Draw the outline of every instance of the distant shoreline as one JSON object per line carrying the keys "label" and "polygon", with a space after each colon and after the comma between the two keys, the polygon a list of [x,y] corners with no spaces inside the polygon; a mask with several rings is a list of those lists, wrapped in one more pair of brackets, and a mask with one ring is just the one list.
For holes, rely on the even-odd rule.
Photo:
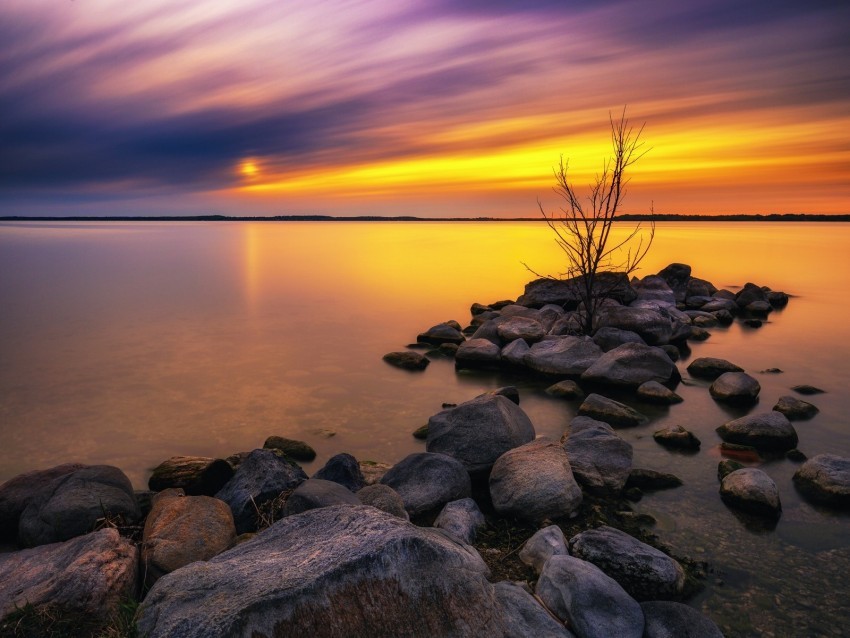
{"label": "distant shoreline", "polygon": [[[206,215],[189,216],[0,216],[0,222],[33,222],[37,221],[60,222],[214,222],[222,221],[231,222],[421,222],[545,222],[542,217],[497,218],[493,217],[459,217],[443,218],[408,216],[344,216],[310,215],[245,216]],[[827,215],[821,214],[688,215],[672,214],[644,215],[640,214],[627,214],[616,217],[615,221],[628,222],[646,222],[650,221],[663,222],[850,222],[850,214]]]}

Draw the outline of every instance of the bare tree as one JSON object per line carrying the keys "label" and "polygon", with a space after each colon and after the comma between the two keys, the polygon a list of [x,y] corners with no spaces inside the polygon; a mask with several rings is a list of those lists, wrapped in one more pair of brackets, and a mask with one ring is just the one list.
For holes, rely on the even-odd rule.
{"label": "bare tree", "polygon": [[556,235],[556,242],[567,257],[567,269],[558,279],[570,278],[577,287],[582,332],[589,335],[593,329],[593,322],[602,300],[612,292],[608,287],[617,285],[617,279],[600,277],[601,273],[622,273],[626,278],[637,269],[649,250],[654,237],[655,223],[651,221],[647,230],[640,223],[622,240],[610,240],[613,223],[620,212],[629,180],[626,176],[627,169],[643,157],[647,151],[641,138],[644,126],[635,130],[626,118],[625,109],[617,121],[609,114],[611,131],[612,155],[604,163],[602,172],[597,174],[586,198],[581,198],[568,178],[569,161],[561,157],[558,165],[552,169],[557,183],[553,189],[563,201],[558,213],[547,214],[539,200],[537,205],[546,222]]}

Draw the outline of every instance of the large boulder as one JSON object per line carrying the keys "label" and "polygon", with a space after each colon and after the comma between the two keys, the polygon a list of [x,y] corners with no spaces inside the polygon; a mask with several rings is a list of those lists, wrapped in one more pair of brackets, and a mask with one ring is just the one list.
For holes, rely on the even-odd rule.
{"label": "large boulder", "polygon": [[233,514],[236,530],[240,534],[257,530],[258,521],[258,508],[280,496],[284,492],[292,489],[308,478],[303,469],[269,449],[256,449],[251,452],[239,466],[233,477],[215,496],[229,505]]}
{"label": "large boulder", "polygon": [[446,343],[461,344],[465,339],[458,327],[449,322],[445,322],[436,325],[424,332],[418,335],[417,341],[421,343],[426,343],[434,345],[440,345]]}
{"label": "large boulder", "polygon": [[572,556],[556,555],[546,561],[537,583],[535,592],[551,612],[564,621],[582,638],[642,638],[644,629],[643,613],[639,605],[617,582],[591,563]]}
{"label": "large boulder", "polygon": [[657,275],[648,275],[641,280],[632,282],[632,286],[637,295],[636,301],[650,301],[658,305],[675,306],[677,301],[675,293],[668,284],[665,279]]}
{"label": "large boulder", "polygon": [[783,451],[795,448],[798,441],[797,433],[793,426],[785,416],[778,412],[773,411],[748,415],[728,422],[716,428],[717,433],[725,442],[751,446],[762,449],[771,449]]}
{"label": "large boulder", "polygon": [[636,333],[631,331],[610,327],[604,327],[597,330],[593,336],[593,341],[601,348],[603,352],[607,352],[617,347],[626,343],[645,343],[641,337]]}
{"label": "large boulder", "polygon": [[549,519],[569,517],[578,509],[582,500],[582,493],[573,476],[567,455],[561,445],[547,437],[542,437],[507,452],[496,461],[489,478],[490,493],[495,510],[502,515],[513,516],[536,523]]}
{"label": "large boulder", "polygon": [[726,372],[718,377],[712,384],[709,389],[711,395],[715,400],[735,405],[751,405],[757,401],[761,387],[757,380],[744,372]]}
{"label": "large boulder", "polygon": [[720,490],[722,500],[729,505],[750,513],[771,517],[778,517],[782,509],[778,490],[773,480],[763,471],[757,468],[742,468],[727,474],[722,480]]}
{"label": "large boulder", "polygon": [[94,465],[85,467],[55,479],[30,501],[20,517],[18,540],[24,546],[34,546],[63,541],[89,532],[106,519],[117,520],[131,524],[135,522],[142,516],[131,484],[125,473],[116,467],[104,465]]}
{"label": "large boulder", "polygon": [[695,609],[682,603],[671,601],[649,601],[641,603],[645,621],[644,638],[723,638],[723,634],[712,620],[703,615]]}
{"label": "large boulder", "polygon": [[[517,299],[517,304],[529,307],[538,308],[551,304],[569,309],[573,309],[583,300],[584,277],[579,276],[565,280],[546,278],[537,279],[526,284],[524,294]],[[593,291],[593,296],[614,299],[620,303],[627,304],[636,299],[636,294],[630,284],[628,277],[625,273],[597,272]]]}
{"label": "large boulder", "polygon": [[521,561],[535,570],[539,575],[546,561],[553,555],[569,555],[566,540],[562,530],[557,525],[549,525],[537,531],[527,540],[518,554]]}
{"label": "large boulder", "polygon": [[684,301],[687,293],[687,288],[691,275],[691,266],[679,263],[672,263],[660,271],[657,276],[663,279],[674,294],[676,301]]}
{"label": "large boulder", "polygon": [[445,454],[459,460],[467,470],[474,473],[487,471],[504,452],[533,440],[535,435],[534,427],[525,412],[517,405],[503,396],[488,396],[484,395],[441,412],[429,418],[426,446],[428,452]]}
{"label": "large boulder", "polygon": [[55,543],[15,552],[0,553],[0,621],[18,609],[30,605],[36,610],[48,609],[54,614],[65,615],[78,614],[82,617],[105,622],[119,613],[121,604],[135,597],[138,568],[138,550],[133,542],[120,536],[115,528],[108,528],[61,543]]}
{"label": "large boulder", "polygon": [[455,354],[455,364],[457,368],[483,368],[497,366],[500,360],[500,347],[488,339],[482,338],[472,338],[459,346]]}
{"label": "large boulder", "polygon": [[339,483],[322,479],[313,478],[302,482],[287,498],[283,511],[283,516],[291,516],[308,510],[337,505],[358,505],[362,503],[355,494]]}
{"label": "large boulder", "polygon": [[592,563],[620,584],[626,592],[638,601],[675,598],[681,595],[685,581],[685,573],[678,562],[664,553],[615,528],[605,526],[582,532],[571,538],[569,542],[569,547],[571,555]]}
{"label": "large boulder", "polygon": [[657,309],[637,307],[615,306],[606,306],[597,316],[596,328],[611,327],[631,331],[637,334],[649,345],[662,345],[670,342],[673,335],[673,324],[670,318]]}
{"label": "large boulder", "polygon": [[831,454],[820,454],[808,460],[798,469],[793,478],[795,485],[805,498],[816,503],[843,509],[850,509],[850,458],[842,457]]}
{"label": "large boulder", "polygon": [[148,594],[138,613],[138,631],[149,638],[222,638],[226,636],[308,636],[315,638],[346,636],[370,636],[376,638],[442,636],[505,636],[503,612],[487,576],[488,570],[476,551],[454,542],[436,530],[420,528],[371,507],[341,505],[313,510],[280,520],[264,532],[205,563],[190,565],[159,580]]}
{"label": "large boulder", "polygon": [[500,355],[500,359],[502,363],[514,366],[524,366],[524,357],[530,348],[527,342],[522,339],[518,339],[502,348]]}
{"label": "large boulder", "polygon": [[514,638],[575,638],[573,634],[560,622],[547,612],[533,596],[521,586],[513,583],[503,581],[495,584],[493,588],[498,602],[501,606],[505,629],[505,635]]}
{"label": "large boulder", "polygon": [[588,337],[568,336],[551,337],[532,345],[524,357],[523,362],[526,367],[543,374],[562,376],[579,376],[597,360],[602,354],[601,349]]}
{"label": "large boulder", "polygon": [[579,416],[587,416],[593,419],[603,421],[615,427],[630,427],[644,424],[649,420],[646,416],[626,405],[594,393],[589,395],[580,406],[578,412]]}
{"label": "large boulder", "polygon": [[175,456],[164,461],[154,468],[148,482],[149,489],[157,492],[170,488],[183,490],[185,494],[213,496],[217,492],[232,478],[234,470],[226,460],[206,457],[188,456]]}
{"label": "large boulder", "polygon": [[461,542],[471,545],[474,541],[480,528],[486,525],[485,517],[474,500],[469,497],[446,503],[434,522],[433,527],[441,529]]}
{"label": "large boulder", "polygon": [[635,388],[648,381],[666,382],[678,374],[676,366],[662,349],[639,343],[626,343],[605,353],[580,376],[583,381],[615,386]]}
{"label": "large boulder", "polygon": [[531,343],[541,340],[546,333],[542,324],[538,320],[527,317],[519,316],[511,316],[497,325],[497,332],[500,338],[505,342],[509,342],[519,339],[524,339],[527,343]]}
{"label": "large boulder", "polygon": [[583,416],[578,416],[571,421],[569,432],[564,442],[564,447],[572,469],[573,474],[581,485],[590,492],[615,494],[621,491],[631,471],[633,453],[632,446],[617,435],[611,426],[604,422]]}
{"label": "large boulder", "polygon": [[433,510],[449,502],[471,496],[471,484],[469,476],[463,464],[453,457],[437,453],[426,452],[411,454],[392,467],[381,479],[381,483],[394,489],[401,497],[409,515],[414,516]]}
{"label": "large boulder", "polygon": [[161,576],[193,562],[207,560],[229,548],[237,535],[231,510],[224,501],[206,496],[185,496],[181,490],[168,489],[154,497],[151,511],[146,519],[141,547],[141,556],[147,586],[151,586]]}
{"label": "large boulder", "polygon": [[352,492],[356,492],[366,485],[366,480],[359,464],[355,457],[346,453],[340,453],[330,458],[323,467],[314,474],[312,478],[335,482],[339,484]]}
{"label": "large boulder", "polygon": [[17,538],[20,516],[31,500],[56,479],[86,467],[85,465],[74,463],[70,463],[43,470],[37,470],[24,473],[11,478],[0,486],[0,542],[14,542]]}
{"label": "large boulder", "polygon": [[742,368],[724,359],[711,357],[701,357],[693,360],[688,366],[687,371],[692,377],[713,380],[728,372],[744,372]]}

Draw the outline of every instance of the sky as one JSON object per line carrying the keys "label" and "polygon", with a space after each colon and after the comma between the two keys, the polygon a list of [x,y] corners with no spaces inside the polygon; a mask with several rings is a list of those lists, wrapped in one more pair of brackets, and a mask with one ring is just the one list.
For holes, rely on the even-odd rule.
{"label": "sky", "polygon": [[571,179],[580,190],[594,179],[610,151],[609,116],[623,113],[643,132],[646,154],[632,169],[624,213],[850,213],[850,4],[844,0],[523,0],[239,0],[0,0],[0,215],[383,215],[529,217],[557,209],[552,168],[562,156],[569,161]]}

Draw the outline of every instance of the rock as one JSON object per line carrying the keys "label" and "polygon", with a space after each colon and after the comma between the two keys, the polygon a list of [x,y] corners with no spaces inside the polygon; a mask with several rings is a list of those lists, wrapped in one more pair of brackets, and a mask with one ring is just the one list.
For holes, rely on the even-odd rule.
{"label": "rock", "polygon": [[473,473],[487,471],[504,452],[534,439],[535,433],[533,425],[523,410],[504,396],[484,396],[466,402],[432,416],[429,420],[429,432],[426,445],[427,451],[446,454],[460,461],[468,471]]}
{"label": "rock", "polygon": [[662,278],[667,284],[674,294],[674,298],[678,301],[684,301],[687,291],[687,287],[691,274],[691,266],[679,263],[673,263],[664,268],[658,273],[658,277]]}
{"label": "rock", "polygon": [[352,455],[345,453],[340,453],[330,458],[323,467],[316,472],[312,478],[335,482],[341,485],[351,492],[356,492],[367,484],[359,464],[356,459]]}
{"label": "rock", "polygon": [[729,459],[724,459],[718,463],[718,468],[717,472],[718,480],[721,481],[730,473],[745,467],[743,464],[737,461]]}
{"label": "rock", "polygon": [[785,416],[778,412],[770,412],[751,414],[728,422],[715,429],[724,441],[746,445],[751,445],[759,449],[772,449],[783,451],[796,447],[799,438],[794,428]]}
{"label": "rock", "polygon": [[517,555],[523,563],[532,567],[537,574],[541,572],[546,561],[553,555],[569,555],[567,543],[562,530],[557,525],[550,525],[540,529],[527,540]]}
{"label": "rock", "polygon": [[313,448],[303,441],[290,439],[278,436],[269,436],[264,443],[263,448],[268,449],[278,450],[287,456],[297,461],[303,461],[308,462],[314,460],[316,456],[316,452]]}
{"label": "rock", "polygon": [[641,604],[645,619],[644,638],[724,638],[722,633],[714,622],[691,607],[682,603],[671,601],[648,601]]}
{"label": "rock", "polygon": [[497,602],[501,605],[504,619],[504,636],[522,638],[575,638],[573,634],[561,623],[548,613],[531,594],[517,584],[506,582],[496,583],[493,587]]}
{"label": "rock", "polygon": [[498,324],[504,320],[500,317],[499,317],[486,321],[479,326],[471,336],[471,340],[484,339],[500,347],[503,345],[502,340],[498,334]]}
{"label": "rock", "polygon": [[757,450],[754,446],[731,443],[724,441],[720,446],[720,451],[721,455],[738,459],[747,462],[759,462],[761,458]]}
{"label": "rock", "polygon": [[675,449],[696,451],[700,448],[701,442],[697,437],[680,425],[673,425],[660,429],[653,433],[653,437],[656,442],[666,447]]}
{"label": "rock", "polygon": [[561,445],[547,437],[541,437],[531,442],[506,452],[496,461],[489,478],[489,487],[494,509],[501,515],[513,516],[536,523],[549,519],[568,517],[575,513],[582,501],[582,493],[575,481],[567,455]]}
{"label": "rock", "polygon": [[538,341],[542,339],[546,332],[539,321],[527,317],[517,316],[513,316],[498,324],[497,328],[497,332],[500,338],[505,342],[510,342],[518,339],[522,339],[530,344]]}
{"label": "rock", "polygon": [[564,380],[550,386],[545,390],[548,395],[571,400],[581,400],[585,398],[585,394],[574,380]]}
{"label": "rock", "polygon": [[292,490],[308,477],[300,467],[268,449],[256,449],[249,453],[248,457],[242,462],[232,478],[215,496],[230,505],[238,535],[257,530],[258,508],[281,495],[285,491]]}
{"label": "rock", "polygon": [[691,377],[713,380],[728,372],[744,372],[742,368],[724,359],[709,357],[701,357],[694,360],[688,365],[687,370]]}
{"label": "rock", "polygon": [[472,338],[459,346],[455,356],[455,366],[460,369],[469,368],[477,368],[498,366],[500,359],[500,347],[494,343],[484,338]]}
{"label": "rock", "polygon": [[409,514],[415,516],[438,508],[449,502],[470,496],[471,486],[469,475],[461,462],[444,454],[427,452],[411,454],[392,467],[381,480],[381,484],[387,485],[395,490],[401,497]]}
{"label": "rock", "polygon": [[592,563],[570,556],[556,555],[547,560],[536,586],[536,594],[557,617],[566,622],[582,638],[642,638],[644,627],[643,613],[638,603],[624,591],[620,585]]}
{"label": "rock", "polygon": [[447,503],[434,521],[433,527],[443,530],[462,543],[472,545],[476,538],[478,529],[486,524],[485,517],[472,498],[465,498]]}
{"label": "rock", "polygon": [[746,283],[744,287],[736,294],[735,301],[739,308],[745,308],[753,302],[756,301],[767,301],[767,296],[764,290],[760,287],[752,283]]}
{"label": "rock", "polygon": [[398,351],[385,354],[382,359],[389,364],[406,370],[419,371],[423,370],[429,365],[430,361],[427,357],[419,353],[411,351]]}
{"label": "rock", "polygon": [[717,312],[728,312],[730,315],[738,312],[738,307],[734,300],[713,298],[712,300],[705,304],[699,309],[705,312],[713,313]]}
{"label": "rock", "polygon": [[460,328],[445,322],[432,327],[424,333],[420,333],[417,337],[417,342],[428,343],[434,345],[439,345],[445,343],[450,343],[461,344],[466,339],[460,331]]}
{"label": "rock", "polygon": [[391,467],[389,464],[376,462],[374,461],[367,460],[359,462],[361,472],[362,472],[367,486],[379,483],[380,480]]}
{"label": "rock", "polygon": [[630,472],[627,480],[625,484],[628,487],[636,487],[644,491],[650,491],[674,488],[683,485],[682,480],[675,475],[642,468],[633,468]]}
{"label": "rock", "polygon": [[400,495],[393,489],[387,485],[381,484],[368,485],[360,490],[356,493],[357,498],[365,505],[369,505],[404,520],[409,520],[409,515],[405,509],[404,502]]}
{"label": "rock", "polygon": [[615,427],[630,427],[644,424],[648,421],[647,417],[626,405],[594,393],[588,396],[578,409],[579,416],[587,416],[607,423]]}
{"label": "rock", "polygon": [[652,380],[643,383],[637,388],[636,395],[640,400],[649,403],[665,405],[670,405],[682,402],[682,397],[657,381]]}
{"label": "rock", "polygon": [[471,306],[470,311],[470,315],[475,316],[486,312],[495,310],[491,306],[475,302]]}
{"label": "rock", "polygon": [[675,345],[671,344],[666,344],[658,347],[663,350],[674,363],[679,360],[681,356],[680,348]]}
{"label": "rock", "polygon": [[734,318],[731,312],[725,309],[721,309],[713,312],[713,316],[715,317],[718,324],[722,326],[728,326],[732,324],[734,320]]}
{"label": "rock", "polygon": [[62,541],[91,532],[103,519],[117,519],[126,524],[132,524],[139,520],[141,513],[130,482],[126,475],[116,467],[104,465],[94,465],[82,468],[54,479],[30,500],[20,517],[18,539],[21,545],[29,547]]}
{"label": "rock", "polygon": [[633,453],[632,446],[617,435],[609,424],[583,416],[578,416],[572,420],[568,434],[565,439],[564,446],[573,474],[581,485],[590,492],[613,494],[619,493],[625,484],[631,470]]}
{"label": "rock", "polygon": [[[517,299],[517,304],[529,307],[538,308],[551,304],[570,309],[574,309],[582,299],[581,292],[583,285],[583,277],[576,277],[565,280],[561,280],[545,278],[538,279],[526,284],[524,294]],[[637,297],[629,282],[628,277],[625,273],[599,272],[596,277],[594,296],[601,296],[614,299],[622,303],[629,303]]]}
{"label": "rock", "polygon": [[152,509],[145,522],[141,550],[141,559],[144,566],[145,583],[148,588],[160,577],[190,563],[207,560],[229,548],[237,536],[231,510],[223,501],[207,496],[185,496],[181,490],[167,489],[154,497]]}
{"label": "rock", "polygon": [[[455,357],[459,347],[458,344],[450,343],[443,343],[438,346],[436,353],[441,356],[451,358]],[[429,354],[436,351],[431,350],[430,349]]]}
{"label": "rock", "polygon": [[501,396],[506,398],[518,405],[520,404],[520,397],[518,388],[514,386],[504,386],[484,393],[475,398],[483,398],[497,396]]}
{"label": "rock", "polygon": [[492,586],[486,581],[487,567],[475,551],[454,542],[437,531],[418,527],[371,507],[342,505],[317,509],[280,520],[266,531],[205,563],[192,564],[159,580],[141,605],[137,617],[139,634],[152,638],[212,638],[230,636],[308,636],[315,638],[346,636],[422,636],[505,635],[500,630],[502,614]]}
{"label": "rock", "polygon": [[717,292],[717,288],[710,282],[706,280],[694,277],[691,277],[687,284],[686,297],[692,297],[699,296],[710,297]]}
{"label": "rock", "polygon": [[314,509],[337,505],[358,505],[362,503],[354,493],[339,483],[317,478],[312,478],[302,482],[287,498],[283,511],[283,516],[290,516]]}
{"label": "rock", "polygon": [[773,308],[778,309],[784,308],[788,303],[789,297],[786,293],[779,291],[770,291],[766,293],[767,300]]}
{"label": "rock", "polygon": [[613,349],[599,357],[580,377],[583,381],[621,387],[635,388],[648,381],[666,382],[678,374],[676,367],[663,350],[638,343],[627,343]]}
{"label": "rock", "polygon": [[791,389],[796,392],[803,395],[813,395],[818,394],[825,393],[825,391],[821,389],[811,385],[804,384],[793,386]]}
{"label": "rock", "polygon": [[121,604],[135,596],[138,570],[138,550],[130,540],[121,537],[116,529],[107,528],[61,543],[55,543],[14,552],[0,553],[0,621],[18,609],[30,605],[37,610],[49,610],[54,614],[65,615],[76,614],[105,623],[118,614]]}
{"label": "rock", "polygon": [[413,431],[413,437],[422,440],[426,440],[428,432],[428,426],[429,425],[425,424]]}
{"label": "rock", "polygon": [[744,372],[728,372],[723,374],[714,381],[709,389],[711,396],[717,401],[735,405],[750,405],[756,402],[761,388],[757,380]]}
{"label": "rock", "polygon": [[148,483],[149,489],[157,492],[169,488],[182,489],[186,495],[202,495],[211,496],[220,490],[233,475],[234,471],[230,464],[225,460],[205,457],[187,456],[174,456],[163,462],[154,469]]}
{"label": "rock", "polygon": [[676,297],[673,291],[664,278],[656,275],[648,275],[640,281],[633,281],[632,286],[637,295],[637,301],[651,301],[659,305],[675,306],[676,302]]}
{"label": "rock", "polygon": [[844,509],[850,509],[850,458],[842,457],[832,454],[820,454],[806,461],[796,472],[793,477],[795,485],[807,500],[832,507]]}
{"label": "rock", "polygon": [[548,334],[554,336],[578,335],[582,333],[582,317],[578,312],[572,311],[555,321],[549,329]]}
{"label": "rock", "polygon": [[800,450],[795,448],[796,449],[789,450],[785,453],[785,457],[789,460],[793,462],[802,462],[806,461],[808,457]]}
{"label": "rock", "polygon": [[31,500],[56,479],[81,469],[87,466],[77,463],[69,463],[42,470],[36,470],[17,475],[4,483],[0,487],[0,542],[14,542],[17,538],[20,516]]}
{"label": "rock", "polygon": [[623,306],[605,307],[598,315],[597,328],[612,327],[637,333],[648,345],[661,345],[670,342],[673,335],[672,321],[658,310]]}
{"label": "rock", "polygon": [[790,420],[797,420],[810,419],[818,413],[819,409],[813,404],[785,395],[787,396],[781,396],[777,403],[772,410],[782,413]]}
{"label": "rock", "polygon": [[711,337],[711,333],[710,332],[698,326],[692,326],[689,334],[686,338],[692,341],[704,341]]}
{"label": "rock", "polygon": [[771,517],[778,517],[781,512],[781,505],[778,490],[773,480],[762,470],[755,468],[742,468],[727,474],[722,480],[720,488],[721,498],[727,505],[753,514]]}
{"label": "rock", "polygon": [[521,339],[519,339],[512,342],[503,348],[502,349],[500,355],[502,364],[504,363],[515,366],[524,366],[524,357],[530,348],[527,342]]}
{"label": "rock", "polygon": [[540,311],[537,309],[531,308],[518,304],[509,304],[500,309],[500,314],[505,321],[515,317],[522,317],[539,321],[540,319]]}
{"label": "rock", "polygon": [[685,578],[684,570],[678,562],[664,553],[615,528],[605,526],[581,532],[568,541],[571,555],[594,564],[620,584],[627,593],[638,601],[668,599],[680,596],[684,588]]}
{"label": "rock", "polygon": [[626,343],[645,343],[641,337],[636,333],[631,331],[610,327],[604,327],[597,330],[593,336],[593,340],[600,348],[603,352],[607,352],[617,347]]}
{"label": "rock", "polygon": [[715,315],[698,311],[690,311],[688,314],[691,318],[693,325],[702,328],[711,328],[715,327],[719,324],[719,320]]}
{"label": "rock", "polygon": [[752,328],[760,328],[763,324],[762,320],[750,318],[744,320],[743,323],[745,325]]}
{"label": "rock", "polygon": [[601,349],[588,337],[566,336],[550,338],[532,345],[523,360],[525,366],[531,369],[544,374],[563,376],[579,376],[602,355]]}
{"label": "rock", "polygon": [[773,308],[769,302],[760,300],[749,303],[744,309],[748,314],[754,317],[763,319],[766,318],[769,313],[773,311]]}

